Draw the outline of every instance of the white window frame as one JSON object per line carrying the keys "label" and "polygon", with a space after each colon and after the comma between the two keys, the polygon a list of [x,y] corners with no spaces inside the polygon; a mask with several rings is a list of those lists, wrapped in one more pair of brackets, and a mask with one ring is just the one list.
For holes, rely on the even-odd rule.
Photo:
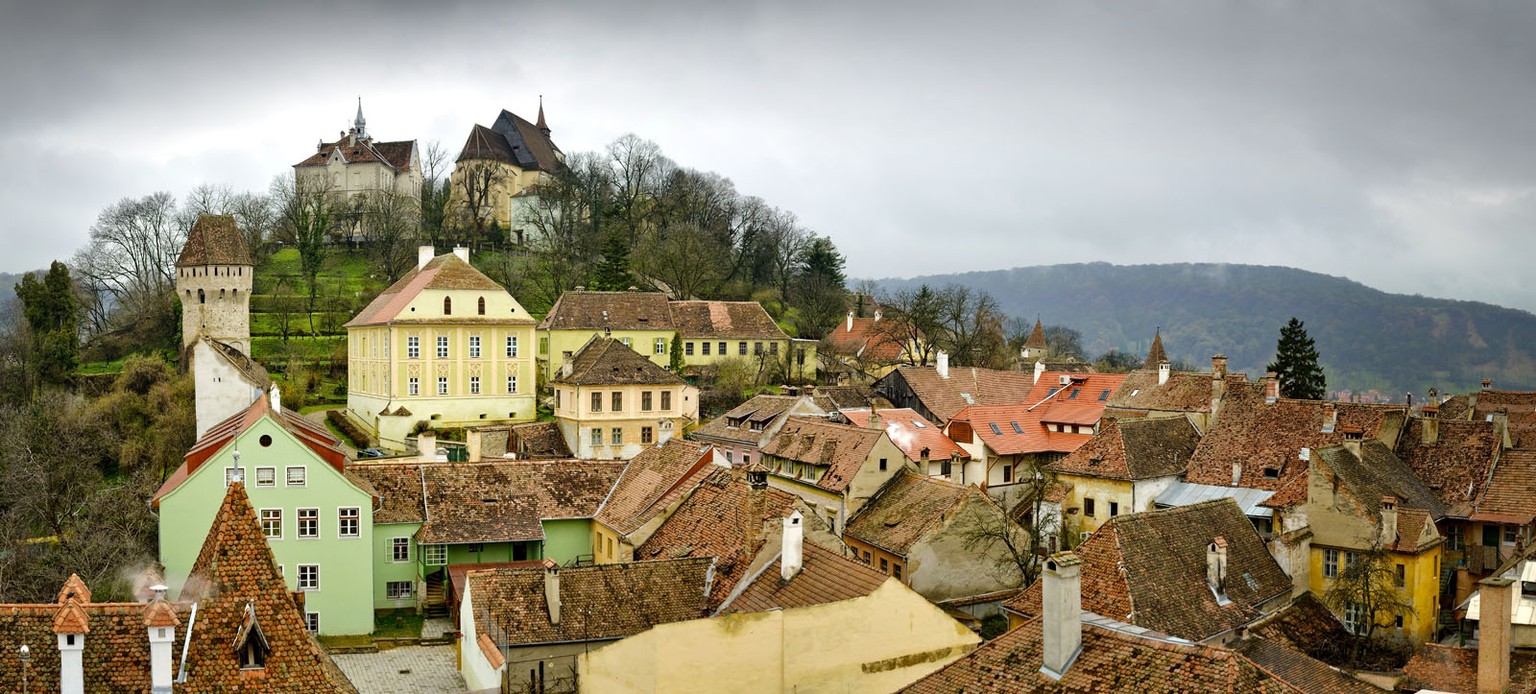
{"label": "white window frame", "polygon": [[[255,468],[255,486],[266,488],[275,487],[275,467],[266,466]],[[265,479],[262,478],[265,471]]]}
{"label": "white window frame", "polygon": [[628,348],[632,348],[632,339],[629,337],[623,337],[619,339],[623,345]]}
{"label": "white window frame", "polygon": [[[408,536],[391,537],[390,547],[391,551],[390,563],[407,563],[411,562],[410,539]],[[404,548],[404,558],[401,558],[401,549]]]}
{"label": "white window frame", "polygon": [[419,336],[407,336],[407,359],[420,359],[420,340]]}
{"label": "white window frame", "polygon": [[469,391],[471,395],[477,395],[481,393],[480,385],[481,385],[479,376],[469,376]]}
{"label": "white window frame", "polygon": [[[305,466],[299,466],[287,466],[285,469],[285,487],[307,487],[307,471]],[[295,481],[295,471],[297,471],[297,481]]]}
{"label": "white window frame", "polygon": [[305,612],[305,619],[306,629],[313,634],[318,634],[320,629],[320,614],[317,612]]}
{"label": "white window frame", "polygon": [[386,598],[392,600],[406,600],[413,599],[413,593],[414,581],[388,581],[386,584]]}
{"label": "white window frame", "polygon": [[[259,512],[262,529],[264,536],[269,540],[283,540],[283,510],[280,508],[262,508]],[[269,529],[269,522],[275,522],[276,534],[273,534]],[[268,517],[270,513],[272,517]]]}
{"label": "white window frame", "polygon": [[603,445],[603,432],[601,427],[595,427],[590,429],[589,438],[590,444],[593,446],[599,446]]}
{"label": "white window frame", "polygon": [[667,347],[666,338],[659,337],[654,339],[654,354],[660,355],[667,353]]}
{"label": "white window frame", "polygon": [[612,427],[610,431],[610,445],[622,445],[623,443],[622,427]]}
{"label": "white window frame", "polygon": [[1322,569],[1324,578],[1337,578],[1339,575],[1339,550],[1330,548],[1323,548],[1323,557]]}
{"label": "white window frame", "polygon": [[[312,507],[296,509],[296,538],[303,540],[312,540],[320,538],[320,530],[319,509]],[[306,523],[312,524],[310,530],[306,534]]]}
{"label": "white window frame", "polygon": [[448,377],[438,377],[438,383],[437,394],[441,396],[444,395],[448,395]]}
{"label": "white window frame", "polygon": [[[337,509],[338,525],[338,538],[347,539],[355,539],[360,537],[360,507],[340,507]],[[351,527],[351,531],[346,530],[350,521]],[[350,518],[348,515],[350,511]]]}
{"label": "white window frame", "polygon": [[[297,580],[296,584],[299,592],[318,592],[320,589],[320,564],[299,564],[297,570]],[[310,570],[312,574],[307,581],[310,585],[306,585],[306,570]]]}
{"label": "white window frame", "polygon": [[445,335],[441,335],[436,337],[436,355],[438,359],[445,359],[449,358],[449,337]]}
{"label": "white window frame", "polygon": [[425,564],[428,566],[442,566],[447,564],[447,546],[443,544],[426,544],[421,546]]}
{"label": "white window frame", "polygon": [[477,335],[471,335],[469,338],[469,358],[474,359],[480,358],[481,354],[481,338]]}
{"label": "white window frame", "polygon": [[517,374],[512,374],[507,376],[507,394],[515,394],[517,391]]}
{"label": "white window frame", "polygon": [[419,377],[413,376],[408,377],[408,395],[413,396],[419,395]]}
{"label": "white window frame", "polygon": [[518,358],[519,354],[519,345],[518,336],[514,335],[506,335],[505,354],[506,358]]}
{"label": "white window frame", "polygon": [[226,487],[230,486],[236,478],[241,480],[245,480],[244,468],[236,466],[230,466],[225,468],[225,483]]}

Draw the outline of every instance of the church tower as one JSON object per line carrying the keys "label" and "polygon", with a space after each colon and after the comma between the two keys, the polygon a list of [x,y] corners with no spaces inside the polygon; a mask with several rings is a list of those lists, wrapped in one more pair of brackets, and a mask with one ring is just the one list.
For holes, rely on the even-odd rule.
{"label": "church tower", "polygon": [[249,305],[254,269],[250,254],[232,216],[204,214],[200,216],[189,233],[176,266],[177,295],[182,305],[183,351],[204,337],[220,341],[248,355],[250,351],[250,320]]}

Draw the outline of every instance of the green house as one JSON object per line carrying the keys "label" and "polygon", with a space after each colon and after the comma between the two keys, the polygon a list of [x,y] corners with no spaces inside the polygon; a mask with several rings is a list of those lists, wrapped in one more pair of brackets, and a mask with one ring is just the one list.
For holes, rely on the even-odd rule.
{"label": "green house", "polygon": [[242,480],[289,591],[303,592],[307,627],[320,634],[365,634],[373,631],[373,608],[368,591],[359,589],[373,581],[376,539],[373,520],[374,499],[371,491],[348,475],[348,461],[337,440],[321,425],[280,407],[276,389],[239,413],[208,429],[186,454],[183,463],[152,497],[159,519],[160,560],[166,577],[187,577],[231,482]]}

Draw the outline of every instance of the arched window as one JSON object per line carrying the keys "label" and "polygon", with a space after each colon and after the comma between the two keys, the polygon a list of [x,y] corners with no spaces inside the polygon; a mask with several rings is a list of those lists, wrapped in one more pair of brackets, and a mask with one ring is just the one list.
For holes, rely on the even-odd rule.
{"label": "arched window", "polygon": [[443,311],[444,315],[451,315],[451,297],[445,297],[443,303]]}
{"label": "arched window", "polygon": [[204,290],[200,288],[198,291],[198,295],[199,303],[201,304],[205,303],[205,297]]}
{"label": "arched window", "polygon": [[478,297],[478,315],[485,315],[486,309],[486,303],[484,297]]}

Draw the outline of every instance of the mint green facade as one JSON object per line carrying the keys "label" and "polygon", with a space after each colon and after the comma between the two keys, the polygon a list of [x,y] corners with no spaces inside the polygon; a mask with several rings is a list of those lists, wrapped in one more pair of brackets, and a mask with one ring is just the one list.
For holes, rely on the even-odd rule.
{"label": "mint green facade", "polygon": [[544,549],[544,556],[564,565],[571,562],[580,556],[592,554],[592,520],[586,519],[546,520],[541,521],[545,536]]}
{"label": "mint green facade", "polygon": [[[373,611],[374,537],[372,519],[373,499],[268,416],[260,418],[159,501],[160,558],[168,582],[179,592],[200,551],[226,492],[226,470],[235,466],[235,451],[250,501],[261,519],[263,510],[280,514],[280,535],[269,537],[269,544],[290,590],[297,591],[301,564],[317,567],[318,587],[305,590],[305,611],[318,614],[320,634],[367,634],[373,631]],[[299,510],[315,510],[315,537],[300,537]],[[356,536],[341,537],[341,510],[356,518]],[[303,483],[288,484],[288,468],[303,469]],[[263,468],[271,468],[270,484],[256,473]]]}
{"label": "mint green facade", "polygon": [[[373,608],[379,610],[416,608],[423,587],[423,568],[424,554],[413,538],[421,527],[420,523],[375,524],[373,536]],[[391,582],[396,583],[408,582],[411,586],[409,597],[391,597],[390,587]],[[406,561],[397,561],[395,553],[395,538],[405,538],[408,554]],[[435,566],[425,571],[435,570]]]}
{"label": "mint green facade", "polygon": [[537,541],[525,542],[495,543],[453,544],[447,546],[448,564],[508,562],[543,559],[541,543]]}

